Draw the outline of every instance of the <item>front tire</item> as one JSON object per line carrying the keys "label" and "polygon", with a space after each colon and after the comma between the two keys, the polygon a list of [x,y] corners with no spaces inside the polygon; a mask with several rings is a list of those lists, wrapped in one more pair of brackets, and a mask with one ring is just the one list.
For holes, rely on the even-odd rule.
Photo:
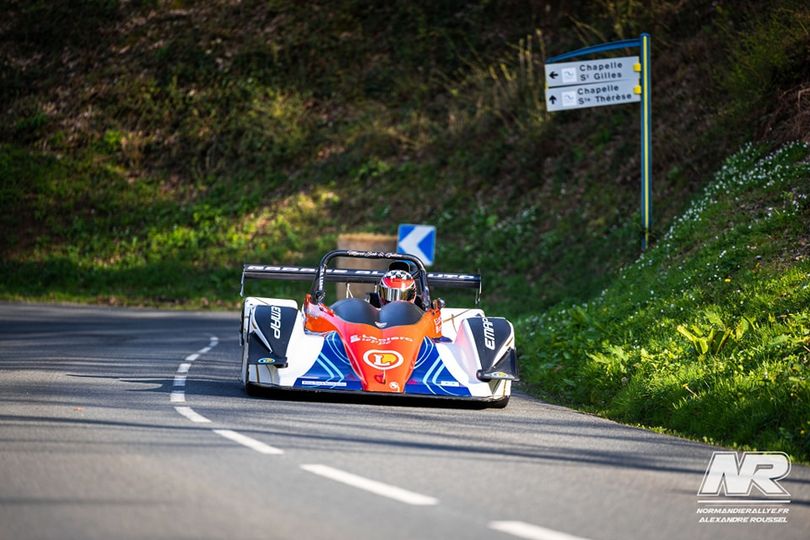
{"label": "front tire", "polygon": [[248,396],[255,397],[261,395],[262,390],[260,386],[254,384],[247,381],[244,385],[245,392]]}
{"label": "front tire", "polygon": [[505,397],[489,403],[489,408],[497,409],[501,409],[505,408],[508,404],[510,399],[510,395]]}

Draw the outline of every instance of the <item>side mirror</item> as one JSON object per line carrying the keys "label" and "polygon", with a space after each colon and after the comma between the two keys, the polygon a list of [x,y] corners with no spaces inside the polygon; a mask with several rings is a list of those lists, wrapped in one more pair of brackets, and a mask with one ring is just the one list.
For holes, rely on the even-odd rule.
{"label": "side mirror", "polygon": [[432,303],[432,307],[437,310],[440,310],[444,308],[446,304],[445,300],[441,298],[435,298]]}

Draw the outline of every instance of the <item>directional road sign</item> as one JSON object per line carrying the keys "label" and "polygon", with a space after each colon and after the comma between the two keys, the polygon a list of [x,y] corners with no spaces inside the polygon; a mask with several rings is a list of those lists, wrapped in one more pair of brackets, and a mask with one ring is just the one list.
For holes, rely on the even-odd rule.
{"label": "directional road sign", "polygon": [[426,266],[432,265],[435,258],[436,234],[436,227],[427,225],[400,224],[398,230],[398,241],[397,252],[413,255],[421,259]]}
{"label": "directional road sign", "polygon": [[620,81],[621,80],[638,80],[641,67],[638,55],[630,57],[606,58],[601,59],[576,62],[545,64],[546,87],[551,88],[561,86]]}
{"label": "directional road sign", "polygon": [[[593,45],[547,58],[545,66],[546,98],[546,109],[550,112],[639,102],[641,111],[641,165],[642,203],[641,215],[644,234],[642,241],[642,250],[646,249],[649,241],[652,207],[652,150],[651,127],[651,69],[650,34],[642,33],[638,39],[629,39]],[[639,56],[614,57],[574,62],[568,60],[580,57],[621,50],[629,48],[639,49]]]}
{"label": "directional road sign", "polygon": [[641,89],[637,80],[621,80],[614,82],[551,88],[546,90],[546,104],[548,112],[614,105],[637,102],[641,101]]}

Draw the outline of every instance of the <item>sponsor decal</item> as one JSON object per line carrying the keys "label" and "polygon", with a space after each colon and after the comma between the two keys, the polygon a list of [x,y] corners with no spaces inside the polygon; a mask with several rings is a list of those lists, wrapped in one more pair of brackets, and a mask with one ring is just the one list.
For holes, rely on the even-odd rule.
{"label": "sponsor decal", "polygon": [[391,390],[398,391],[400,390],[400,386],[398,382],[392,382],[388,385]]}
{"label": "sponsor decal", "polygon": [[366,251],[348,250],[346,254],[350,256],[371,257],[394,258],[398,258],[398,255],[393,253],[378,251]]}
{"label": "sponsor decal", "polygon": [[315,380],[301,380],[301,384],[305,386],[320,386],[339,387],[343,387],[347,386],[346,381],[334,382]]}
{"label": "sponsor decal", "polygon": [[478,276],[472,275],[458,274],[436,273],[429,273],[427,278],[440,279],[448,279],[471,280],[476,280]]}
{"label": "sponsor decal", "polygon": [[264,358],[259,358],[257,361],[258,364],[272,364],[274,361],[274,359],[266,357],[262,357]]}
{"label": "sponsor decal", "polygon": [[789,457],[784,452],[742,452],[718,451],[713,453],[697,494],[699,498],[697,511],[699,523],[718,524],[787,524],[791,494],[778,482],[790,474],[791,464]]}
{"label": "sponsor decal", "polygon": [[388,345],[393,342],[399,341],[410,342],[414,342],[413,338],[406,336],[393,336],[380,338],[363,334],[357,334],[350,336],[350,343],[362,342],[371,343],[378,345]]}
{"label": "sponsor decal", "polygon": [[404,360],[403,356],[397,351],[372,349],[365,352],[363,356],[363,361],[370,366],[383,371],[393,369],[403,364]]}
{"label": "sponsor decal", "polygon": [[461,387],[460,383],[456,381],[440,381],[437,383],[441,386],[450,387]]}
{"label": "sponsor decal", "polygon": [[488,318],[484,317],[482,321],[483,325],[484,339],[484,343],[486,348],[494,351],[495,347],[495,340],[494,325]]}
{"label": "sponsor decal", "polygon": [[273,335],[275,339],[281,339],[281,307],[273,305],[271,308],[270,321],[270,325],[273,331]]}
{"label": "sponsor decal", "polygon": [[379,322],[375,321],[375,325],[380,328],[384,328],[389,324],[386,322]]}

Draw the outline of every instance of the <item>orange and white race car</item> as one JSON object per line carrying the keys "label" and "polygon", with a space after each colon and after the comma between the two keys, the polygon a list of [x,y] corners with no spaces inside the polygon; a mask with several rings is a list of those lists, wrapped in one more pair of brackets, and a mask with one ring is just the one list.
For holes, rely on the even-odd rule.
{"label": "orange and white race car", "polygon": [[[243,305],[240,338],[242,349],[242,380],[248,394],[260,387],[301,391],[372,393],[395,396],[413,396],[480,401],[494,407],[504,407],[509,401],[512,381],[517,380],[517,366],[513,324],[503,318],[488,317],[478,308],[448,308],[442,299],[431,300],[431,287],[467,287],[480,292],[480,275],[428,273],[418,257],[395,253],[336,250],[327,253],[316,268],[285,266],[244,265],[242,277],[243,293],[246,279],[314,280],[301,306],[292,299],[245,297]],[[327,304],[325,286],[327,282],[374,283],[378,288],[365,299],[348,297]],[[329,263],[337,257],[383,259],[390,261],[390,271],[328,268]]]}

